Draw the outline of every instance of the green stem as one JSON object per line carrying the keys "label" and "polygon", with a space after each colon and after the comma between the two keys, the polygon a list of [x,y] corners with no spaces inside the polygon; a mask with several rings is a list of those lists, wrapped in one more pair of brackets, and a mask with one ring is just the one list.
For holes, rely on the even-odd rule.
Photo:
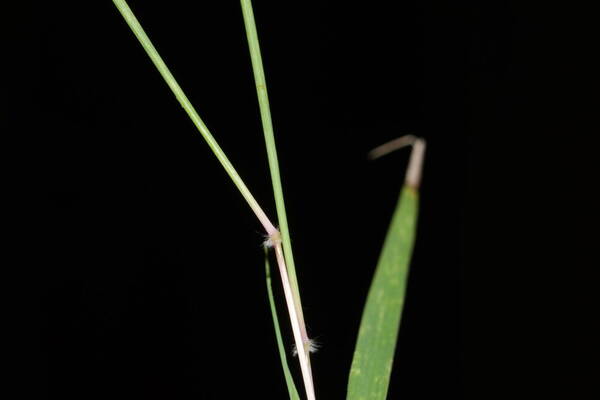
{"label": "green stem", "polygon": [[223,167],[253,211],[269,235],[273,234],[276,230],[247,187],[194,108],[170,71],[155,48],[125,0],[113,0],[113,2],[120,12],[135,35],[173,93],[211,149]]}
{"label": "green stem", "polygon": [[252,63],[263,128],[276,207],[284,254],[291,286],[295,300],[298,315],[301,321],[301,326],[305,329],[304,319],[301,305],[299,287],[295,267],[286,213],[274,134],[264,71],[252,5],[250,0],[241,0],[241,4]]}

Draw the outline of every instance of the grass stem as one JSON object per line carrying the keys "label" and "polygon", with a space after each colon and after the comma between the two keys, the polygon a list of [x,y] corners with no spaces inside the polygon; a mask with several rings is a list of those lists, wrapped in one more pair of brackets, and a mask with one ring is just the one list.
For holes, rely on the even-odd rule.
{"label": "grass stem", "polygon": [[[299,288],[295,268],[288,225],[278,160],[268,96],[267,87],[262,60],[254,16],[252,6],[250,0],[241,0],[241,3],[251,58],[262,122],[272,183],[273,187],[278,219],[279,227],[282,237],[282,243],[291,284],[296,298],[300,299]],[[298,314],[303,317],[301,307]]]}
{"label": "grass stem", "polygon": [[[266,81],[254,15],[251,0],[241,0],[241,5],[251,59],[267,152],[270,171],[281,237],[281,243],[283,247],[283,257],[287,266],[287,276],[291,289],[291,294],[294,306],[294,311],[300,330],[300,338],[297,338],[294,331],[305,388],[309,399],[315,398],[310,357],[309,345],[310,341],[308,337],[302,307],[298,282],[293,255],[282,186],[269,101]],[[296,324],[290,311],[290,317],[292,321],[292,325]]]}
{"label": "grass stem", "polygon": [[[281,234],[270,221],[206,126],[164,62],[125,0],[112,0],[115,5],[173,93],[211,149],[267,232],[268,237],[274,241],[275,252],[280,272],[293,333],[297,348],[306,350],[298,352],[308,400],[315,400],[308,349],[304,344],[308,342],[300,300],[283,200],[283,196],[268,102],[266,87],[254,21],[250,2],[242,1],[246,24],[246,28],[253,32],[253,39],[249,38],[255,73],[258,64],[260,71],[257,80],[257,86],[269,161],[277,209],[279,224],[282,230]],[[251,16],[251,27],[248,29],[248,9]],[[254,59],[258,50],[258,62]]]}

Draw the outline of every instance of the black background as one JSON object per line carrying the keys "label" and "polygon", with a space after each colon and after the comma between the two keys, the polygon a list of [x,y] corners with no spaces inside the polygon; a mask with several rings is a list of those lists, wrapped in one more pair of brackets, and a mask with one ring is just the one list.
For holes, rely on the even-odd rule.
{"label": "black background", "polygon": [[[23,195],[22,232],[26,249],[15,266],[28,276],[14,303],[24,305],[26,389],[45,399],[96,398],[286,398],[265,289],[260,226],[110,1],[85,2],[33,3],[5,14],[13,71],[4,82],[8,84],[7,127],[22,149],[12,167]],[[309,331],[322,346],[312,361],[318,398],[343,399],[361,311],[387,225],[397,199],[408,156],[406,150],[370,163],[365,154],[376,145],[410,132],[425,138],[428,144],[422,189],[419,229],[389,398],[462,398],[463,342],[495,328],[479,323],[488,310],[471,310],[476,329],[464,334],[464,270],[486,271],[477,286],[484,292],[506,266],[495,238],[483,231],[509,215],[513,198],[500,190],[528,179],[516,165],[520,156],[509,152],[541,106],[532,106],[534,49],[527,45],[536,28],[527,24],[529,13],[507,2],[476,5],[465,2],[365,2],[307,1],[299,3],[256,1],[254,5],[264,61],[298,273]],[[276,218],[241,11],[238,2],[130,2],[131,7],[194,105],[269,216]],[[505,350],[501,341],[478,348],[492,358]],[[489,390],[501,391],[499,379],[479,370],[479,378],[490,379]],[[288,341],[287,318],[281,314]]]}

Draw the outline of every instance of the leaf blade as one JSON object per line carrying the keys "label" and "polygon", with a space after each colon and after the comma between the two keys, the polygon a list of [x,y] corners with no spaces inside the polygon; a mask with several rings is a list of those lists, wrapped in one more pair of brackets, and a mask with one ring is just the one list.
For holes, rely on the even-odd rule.
{"label": "leaf blade", "polygon": [[415,234],[418,210],[418,193],[414,188],[404,185],[402,192],[390,224],[369,292],[362,317],[354,355],[349,376],[347,400],[384,400],[387,394],[403,306]]}

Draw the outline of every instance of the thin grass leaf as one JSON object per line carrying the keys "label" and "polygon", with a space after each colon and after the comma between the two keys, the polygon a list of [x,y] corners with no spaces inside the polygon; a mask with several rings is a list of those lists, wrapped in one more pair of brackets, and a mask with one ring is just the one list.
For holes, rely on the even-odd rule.
{"label": "thin grass leaf", "polygon": [[268,295],[273,321],[276,337],[279,353],[290,399],[291,400],[301,400],[287,362],[286,352],[282,337],[273,294],[270,263],[269,262],[268,252],[265,248],[265,260],[266,282]]}
{"label": "thin grass leaf", "polygon": [[[258,36],[252,5],[250,0],[241,0],[241,4],[251,59],[263,129],[275,201],[279,227],[282,237],[282,243],[290,280],[295,297],[299,299],[300,297],[293,256],[284,199],[278,159],[268,95],[267,86]],[[303,320],[303,317],[301,306],[297,311]]]}
{"label": "thin grass leaf", "polygon": [[261,223],[269,235],[273,234],[276,230],[227,157],[187,97],[147,35],[125,0],[113,0],[113,2],[130,28],[169,87],[178,101],[198,130],[225,170]]}
{"label": "thin grass leaf", "polygon": [[295,331],[294,338],[299,358],[306,395],[309,400],[315,399],[314,386],[310,361],[310,340],[307,333],[303,312],[288,226],[276,147],[269,103],[267,87],[257,31],[251,0],[241,0],[241,5],[255,81],[268,159],[278,218],[282,248],[286,266],[285,273],[290,284],[293,304],[298,321],[295,321],[290,310],[290,316],[294,330],[294,325],[300,328],[300,337]]}
{"label": "thin grass leaf", "polygon": [[278,219],[279,229],[281,233],[284,252],[289,277],[296,304],[297,312],[301,320],[301,324],[304,328],[304,320],[300,297],[299,287],[296,273],[286,212],[274,134],[266,81],[254,15],[251,0],[241,0],[241,4],[253,70],[266,147]]}
{"label": "thin grass leaf", "polygon": [[405,182],[382,249],[363,313],[349,377],[347,400],[384,400],[387,394],[406,290],[410,263],[415,237],[418,209],[418,186],[424,149],[424,141],[416,139]]}

